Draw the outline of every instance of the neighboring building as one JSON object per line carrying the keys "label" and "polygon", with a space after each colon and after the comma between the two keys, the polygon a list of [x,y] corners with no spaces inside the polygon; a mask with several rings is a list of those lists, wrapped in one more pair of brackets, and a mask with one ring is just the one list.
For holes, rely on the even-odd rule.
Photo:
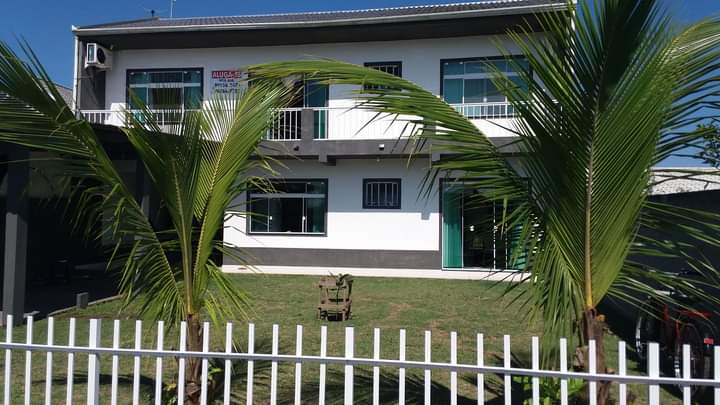
{"label": "neighboring building", "polygon": [[[514,50],[504,32],[525,22],[536,28],[535,13],[556,11],[567,6],[565,0],[499,0],[470,3],[348,11],[246,16],[160,19],[156,18],[73,28],[76,37],[75,106],[88,120],[105,128],[122,123],[120,111],[132,107],[129,96],[132,91],[153,109],[195,109],[216,93],[236,93],[243,66],[257,63],[306,58],[332,58],[380,69],[413,81],[446,100],[475,122],[500,147],[513,138],[510,129],[515,119],[513,109],[493,85],[481,62],[492,60],[503,70],[509,66],[499,55],[494,40]],[[429,199],[418,197],[424,176],[433,159],[443,159],[422,149],[410,162],[404,124],[385,119],[366,126],[374,113],[348,109],[353,106],[349,86],[323,86],[306,81],[302,100],[279,112],[278,124],[270,130],[263,150],[283,162],[275,182],[278,193],[251,192],[238,201],[255,214],[251,219],[238,212],[225,222],[224,240],[242,250],[251,263],[264,271],[307,273],[350,270],[357,274],[437,275],[441,270],[474,270],[505,269],[510,242],[493,228],[498,214],[492,205],[470,207],[464,204],[462,196],[472,192],[442,179],[434,183]],[[234,271],[239,266],[226,257],[224,269]]]}

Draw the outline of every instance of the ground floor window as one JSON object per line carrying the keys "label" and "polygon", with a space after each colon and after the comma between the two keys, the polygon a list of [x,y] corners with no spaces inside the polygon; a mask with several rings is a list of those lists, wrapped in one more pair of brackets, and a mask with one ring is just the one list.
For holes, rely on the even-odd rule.
{"label": "ground floor window", "polygon": [[267,187],[253,189],[248,193],[250,218],[249,233],[279,233],[302,234],[326,234],[327,194],[327,180],[323,179],[298,180],[287,179],[274,181]]}
{"label": "ground floor window", "polygon": [[363,179],[363,209],[401,209],[401,179]]}
{"label": "ground floor window", "polygon": [[442,267],[449,269],[472,268],[499,269],[523,268],[522,259],[512,263],[512,254],[517,242],[518,230],[511,229],[503,231],[501,225],[503,210],[502,204],[485,201],[477,194],[477,190],[468,184],[447,181],[442,184],[441,198],[442,214]]}

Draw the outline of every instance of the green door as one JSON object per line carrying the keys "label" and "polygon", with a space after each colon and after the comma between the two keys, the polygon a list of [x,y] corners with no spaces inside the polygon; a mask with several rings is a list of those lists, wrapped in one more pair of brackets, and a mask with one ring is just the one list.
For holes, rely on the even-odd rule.
{"label": "green door", "polygon": [[[327,107],[329,96],[329,89],[327,84],[321,83],[311,80],[307,80],[305,83],[304,100],[304,107],[310,108],[317,107]],[[314,114],[314,139],[327,139],[327,119],[328,111],[324,109],[315,109]]]}
{"label": "green door", "polygon": [[463,268],[463,229],[462,224],[463,190],[462,186],[456,185],[446,185],[442,187],[442,264],[443,268]]}

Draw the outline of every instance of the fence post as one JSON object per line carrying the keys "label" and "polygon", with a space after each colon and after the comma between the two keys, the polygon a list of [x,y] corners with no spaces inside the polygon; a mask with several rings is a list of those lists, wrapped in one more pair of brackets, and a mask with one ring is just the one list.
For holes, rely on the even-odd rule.
{"label": "fence post", "polygon": [[[627,372],[626,355],[626,346],[624,341],[618,341],[618,375],[625,376]],[[618,398],[618,405],[626,405],[627,397],[627,387],[625,383],[619,383]]]}
{"label": "fence post", "polygon": [[[32,380],[32,352],[29,350],[25,350],[25,366],[24,397],[24,401],[25,405],[30,405],[31,398]],[[33,338],[33,316],[28,316],[26,326],[26,344],[32,344]]]}
{"label": "fence post", "polygon": [[[659,371],[660,367],[659,360],[659,344],[654,342],[648,342],[648,377],[655,378],[659,377]],[[648,383],[648,404],[653,405],[659,404],[659,385],[652,383]]]}
{"label": "fence post", "polygon": [[[720,346],[714,346],[714,375],[713,373],[715,381],[720,381]],[[720,388],[714,388],[714,405],[720,405]]]}
{"label": "fence post", "polygon": [[[596,340],[589,340],[588,345],[588,363],[589,373],[593,375],[597,373]],[[597,381],[589,381],[589,405],[596,405],[597,401]]]}
{"label": "fence post", "polygon": [[[405,401],[405,368],[400,366],[399,370],[398,403],[400,405],[404,405]],[[399,361],[405,361],[406,339],[406,333],[405,329],[401,329],[399,337]]]}
{"label": "fence post", "polygon": [[[302,375],[302,362],[298,359],[295,365],[295,393],[294,400],[295,405],[301,405],[301,397]],[[302,351],[303,329],[302,325],[296,325],[296,356],[302,356]]]}
{"label": "fence post", "polygon": [[[380,366],[373,366],[373,405],[379,405],[379,393],[380,371]],[[380,359],[380,328],[374,328],[373,335],[373,359],[378,360]]]}
{"label": "fence post", "polygon": [[[247,405],[252,405],[253,401],[253,388],[254,366],[254,360],[248,360],[247,365],[247,376],[246,397]],[[254,324],[250,323],[248,326],[248,354],[254,354]]]}
{"label": "fence post", "polygon": [[[504,335],[503,340],[503,365],[506,371],[511,369],[511,358],[510,339],[510,335]],[[505,401],[504,401],[506,405],[512,405],[511,382],[511,374],[506,373],[503,378],[504,380],[504,393]]]}
{"label": "fence post", "polygon": [[[457,370],[451,370],[450,377],[450,405],[457,405]],[[450,344],[451,346],[450,359],[450,363],[453,365],[457,364],[457,333],[454,331],[452,331],[450,336],[451,340]]]}
{"label": "fence post", "polygon": [[[201,405],[207,405],[208,393],[208,368],[209,364],[207,356],[203,356],[201,363],[201,393]],[[202,348],[202,352],[205,354],[209,352],[209,334],[210,336],[209,322],[204,322],[203,325]]]}
{"label": "fence post", "polygon": [[[45,392],[45,405],[52,405],[52,386],[53,364],[53,351],[48,351],[46,355]],[[49,347],[54,345],[54,317],[48,317],[47,320],[48,327],[47,338],[47,343]]]}
{"label": "fence post", "polygon": [[[132,397],[132,401],[133,405],[137,405],[140,404],[140,394],[141,358],[139,355],[135,355],[133,361],[133,374]],[[142,320],[136,320],[135,325],[135,335],[134,350],[141,350],[142,346]]]}
{"label": "fence post", "polygon": [[[118,392],[119,358],[117,354],[112,355],[111,366],[112,367],[111,374],[111,405],[117,405],[118,401]],[[120,335],[120,320],[114,320],[113,325],[113,341],[112,345],[113,349],[119,349]]]}
{"label": "fence post", "polygon": [[[10,405],[10,401],[12,382],[11,364],[12,358],[12,351],[6,348],[5,353],[4,383],[4,405]],[[6,343],[12,343],[13,315],[7,315],[6,332]]]}
{"label": "fence post", "polygon": [[[318,405],[325,405],[325,396],[326,374],[326,370],[327,366],[324,362],[320,364],[319,387],[319,398]],[[320,349],[320,355],[321,359],[325,359],[327,355],[327,328],[326,324],[321,326]]]}
{"label": "fence post", "polygon": [[[431,405],[431,369],[424,369],[424,405]],[[424,350],[424,360],[426,364],[431,362],[431,331],[425,331]]]}
{"label": "fence post", "polygon": [[[162,405],[162,387],[163,365],[163,359],[160,355],[156,359],[155,387],[155,405]],[[157,325],[157,350],[162,351],[164,347],[164,321],[160,320]]]}
{"label": "fence post", "polygon": [[[682,348],[682,378],[685,380],[690,380],[691,376],[690,350],[690,345],[684,344]],[[690,385],[684,385],[682,389],[683,397],[683,405],[691,405],[691,389]]]}
{"label": "fence post", "polygon": [[184,405],[185,401],[185,375],[186,359],[182,356],[186,350],[187,346],[187,326],[186,321],[181,321],[180,330],[179,344],[178,357],[179,357],[178,364],[178,388],[177,393],[178,401],[178,405]]}
{"label": "fence post", "polygon": [[[232,362],[229,358],[225,360],[224,381],[224,385],[223,400],[224,405],[230,405],[231,397],[231,392],[230,388],[231,384]],[[232,353],[233,349],[233,324],[229,322],[226,325],[226,353]]]}
{"label": "fence post", "polygon": [[[484,334],[477,334],[476,350],[477,352],[477,364],[480,368],[484,366]],[[482,405],[485,403],[484,396],[484,373],[477,373],[477,399],[478,405]]]}
{"label": "fence post", "polygon": [[[539,353],[539,340],[537,336],[533,336],[531,342],[532,370],[540,370]],[[532,379],[532,401],[533,405],[540,405],[540,396],[539,377],[535,376]]]}
{"label": "fence post", "polygon": [[[561,338],[559,343],[560,345],[560,371],[565,374],[568,370],[567,345],[567,338]],[[562,377],[560,382],[561,386],[561,405],[568,405],[568,380],[566,377]]]}
{"label": "fence post", "polygon": [[[93,353],[88,355],[88,369],[87,398],[87,405],[99,405],[99,373],[100,371],[98,355]],[[99,346],[100,340],[101,321],[98,319],[90,319],[89,336],[88,348],[96,348]]]}
{"label": "fence post", "polygon": [[[345,364],[345,379],[344,402],[345,405],[353,405],[354,390],[353,383],[353,366],[349,364]],[[345,327],[345,360],[354,358],[354,329],[351,327]]]}
{"label": "fence post", "polygon": [[[70,350],[67,357],[67,378],[66,387],[67,385],[66,394],[66,405],[72,405],[73,401],[73,387],[74,365],[74,353]],[[75,343],[75,329],[76,323],[75,318],[70,318],[69,325],[68,347],[74,347]],[[6,365],[10,363],[8,362]]]}
{"label": "fence post", "polygon": [[[270,397],[270,405],[276,405],[277,397],[277,389],[278,367],[278,363],[275,359],[271,363],[271,374]],[[272,355],[278,355],[279,333],[279,327],[276,323],[272,327]]]}

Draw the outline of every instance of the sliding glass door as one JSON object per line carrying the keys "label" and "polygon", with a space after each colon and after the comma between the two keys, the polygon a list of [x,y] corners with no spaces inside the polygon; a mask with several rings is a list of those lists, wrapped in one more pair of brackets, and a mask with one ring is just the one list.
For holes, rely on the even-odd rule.
{"label": "sliding glass door", "polygon": [[[495,269],[499,270],[512,268],[512,254],[517,242],[517,230],[505,231],[502,225],[503,209],[502,204],[490,202],[481,198],[472,186],[458,182],[448,182],[441,184],[442,236],[442,266],[446,269]],[[515,268],[522,268],[522,260],[515,260]]]}

